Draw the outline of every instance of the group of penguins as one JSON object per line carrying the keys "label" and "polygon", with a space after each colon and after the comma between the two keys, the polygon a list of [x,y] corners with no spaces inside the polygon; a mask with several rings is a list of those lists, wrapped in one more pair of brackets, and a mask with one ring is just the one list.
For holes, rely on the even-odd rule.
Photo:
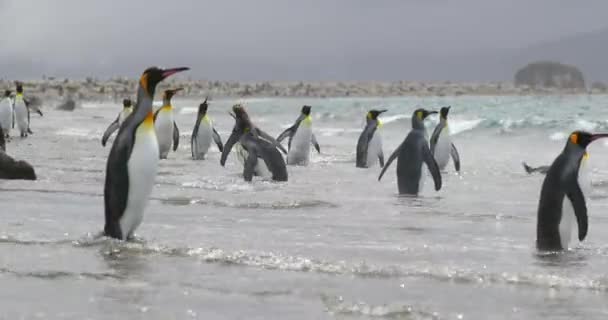
{"label": "group of penguins", "polygon": [[[105,222],[103,235],[122,240],[133,239],[135,231],[141,223],[155,180],[159,159],[166,159],[171,149],[176,150],[179,144],[179,130],[174,119],[171,99],[181,88],[163,91],[163,106],[154,112],[153,101],[157,85],[170,76],[190,69],[186,67],[165,69],[152,67],[145,70],[139,80],[135,106],[128,98],[123,101],[123,109],[102,135],[102,146],[106,145],[110,136],[117,130],[106,164],[104,192]],[[236,122],[225,146],[207,114],[208,103],[206,98],[199,108],[191,139],[192,159],[204,160],[212,143],[216,144],[221,153],[220,163],[223,167],[233,147],[243,167],[243,179],[250,182],[254,176],[270,177],[275,181],[288,181],[286,165],[308,165],[312,146],[320,153],[320,147],[312,130],[311,106],[303,106],[300,115],[295,122],[275,139],[253,123],[242,104],[233,105],[231,115]],[[546,174],[541,190],[537,215],[537,248],[542,251],[559,251],[568,248],[575,223],[578,227],[578,239],[583,242],[588,230],[586,199],[591,187],[586,148],[590,143],[608,134],[594,134],[583,131],[574,131],[569,136],[564,148],[551,165],[535,168],[525,167],[528,172],[538,171]],[[452,158],[457,173],[460,173],[460,156],[450,137],[447,119],[450,107],[442,107],[439,113],[440,120],[429,139],[424,123],[428,116],[437,112],[421,108],[414,111],[411,120],[412,130],[384,163],[380,130],[382,123],[378,116],[387,110],[370,110],[366,116],[366,125],[358,140],[356,151],[356,167],[369,168],[379,163],[382,168],[378,178],[380,180],[393,161],[397,159],[397,181],[399,194],[416,196],[421,191],[427,171],[432,176],[436,192],[442,187],[441,172]],[[24,161],[15,161],[5,154],[5,139],[16,124],[21,138],[32,134],[29,125],[30,105],[24,97],[22,85],[18,83],[15,96],[8,90],[0,103],[0,178],[36,179],[33,168]],[[288,137],[288,150],[284,149],[280,142]],[[286,154],[287,164],[282,154]]]}

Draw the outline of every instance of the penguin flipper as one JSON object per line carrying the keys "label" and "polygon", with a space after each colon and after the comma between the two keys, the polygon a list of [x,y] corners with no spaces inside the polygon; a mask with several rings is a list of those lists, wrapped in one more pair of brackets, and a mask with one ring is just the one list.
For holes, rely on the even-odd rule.
{"label": "penguin flipper", "polygon": [[244,180],[248,182],[251,182],[254,174],[255,168],[257,164],[258,158],[256,150],[256,148],[250,148],[248,151],[248,157],[245,162],[244,165],[244,173],[243,171]]}
{"label": "penguin flipper", "polygon": [[238,134],[240,133],[236,131],[233,131],[226,142],[226,143],[221,154],[220,163],[223,166],[225,166],[225,163],[230,152],[234,144],[241,138],[242,134]]}
{"label": "penguin flipper", "polygon": [[577,221],[578,227],[578,235],[579,241],[583,241],[587,235],[588,229],[588,222],[587,209],[586,205],[585,198],[579,185],[577,181],[573,181],[574,186],[567,194],[568,199],[571,201]]}
{"label": "penguin flipper", "polygon": [[388,159],[385,165],[384,165],[378,178],[378,181],[380,181],[385,172],[398,155],[402,147],[402,145],[400,145],[391,155]]}
{"label": "penguin flipper", "polygon": [[102,137],[101,143],[104,148],[109,138],[113,133],[115,131],[119,128],[119,118],[117,117],[108,127],[104,133]]}
{"label": "penguin flipper", "polygon": [[455,169],[458,172],[460,172],[460,159],[459,154],[454,144],[452,142],[451,146],[450,153],[454,163]]}
{"label": "penguin flipper", "polygon": [[439,123],[435,128],[429,142],[430,144],[430,150],[433,155],[434,155],[434,151],[439,138],[441,132],[444,127],[443,124]]}
{"label": "penguin flipper", "polygon": [[128,164],[128,160],[131,154],[132,148],[133,137],[128,134],[123,134],[121,137],[119,132],[108,157],[106,172],[104,192],[105,216],[105,220],[104,235],[123,240],[119,222],[126,209],[129,191]]}
{"label": "penguin flipper", "polygon": [[264,161],[267,167],[272,174],[272,179],[275,181],[288,181],[288,175],[285,161],[283,157],[276,147],[270,143],[262,141],[259,141],[257,145],[257,150],[258,154]]}
{"label": "penguin flipper", "polygon": [[215,128],[212,128],[212,135],[213,139],[217,146],[219,151],[222,152],[223,150],[223,144],[221,138],[221,137]]}
{"label": "penguin flipper", "polygon": [[316,137],[314,133],[311,136],[311,142],[319,154],[320,154],[320,147],[316,138]]}
{"label": "penguin flipper", "polygon": [[383,152],[384,151],[380,150],[378,155],[380,166],[383,167],[384,165],[384,157]]}
{"label": "penguin flipper", "polygon": [[422,149],[422,153],[424,162],[426,163],[427,167],[433,178],[436,192],[440,190],[442,186],[442,180],[440,170],[428,146],[425,144]]}
{"label": "penguin flipper", "polygon": [[155,122],[160,111],[161,109],[162,111],[162,107],[158,109],[154,112],[154,120]]}
{"label": "penguin flipper", "polygon": [[178,127],[177,126],[176,122],[174,122],[173,131],[173,151],[176,151],[178,148],[179,144],[179,140],[180,136]]}
{"label": "penguin flipper", "polygon": [[280,143],[283,140],[287,137],[293,135],[294,129],[294,127],[293,126],[284,130],[276,139],[276,141]]}
{"label": "penguin flipper", "polygon": [[193,159],[197,159],[198,152],[197,147],[197,140],[198,132],[200,124],[200,117],[198,117],[193,130],[190,141],[191,147],[191,151]]}
{"label": "penguin flipper", "polygon": [[276,146],[277,148],[285,154],[287,154],[288,153],[282,145],[276,140],[271,136],[262,130],[258,128],[256,128],[257,134],[268,141],[269,142]]}
{"label": "penguin flipper", "polygon": [[[369,143],[373,137],[375,131],[377,126],[376,122],[372,123],[369,123],[361,134],[358,141],[357,145],[356,154],[356,166],[360,168],[368,168],[367,159],[367,155]],[[383,166],[383,164],[380,165]]]}

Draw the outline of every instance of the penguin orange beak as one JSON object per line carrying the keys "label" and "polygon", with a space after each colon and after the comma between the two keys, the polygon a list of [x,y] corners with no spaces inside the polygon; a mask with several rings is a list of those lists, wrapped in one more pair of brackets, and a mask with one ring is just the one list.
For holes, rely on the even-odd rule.
{"label": "penguin orange beak", "polygon": [[164,79],[174,74],[188,70],[190,69],[187,67],[179,67],[177,68],[172,68],[163,70],[162,75],[162,79]]}
{"label": "penguin orange beak", "polygon": [[599,134],[593,134],[591,137],[591,141],[593,141],[603,138],[608,138],[608,133],[603,133]]}

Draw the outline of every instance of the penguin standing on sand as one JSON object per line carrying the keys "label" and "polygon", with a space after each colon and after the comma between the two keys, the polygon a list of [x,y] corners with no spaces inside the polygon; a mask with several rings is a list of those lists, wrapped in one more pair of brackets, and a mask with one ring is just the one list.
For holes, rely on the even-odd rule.
{"label": "penguin standing on sand", "polygon": [[111,123],[103,134],[101,143],[104,148],[109,138],[113,133],[115,131],[119,128],[127,117],[131,114],[133,110],[132,101],[129,99],[123,99],[123,108],[115,120]]}
{"label": "penguin standing on sand", "polygon": [[235,125],[231,135],[227,141],[221,156],[220,164],[224,166],[227,158],[233,146],[237,143],[242,147],[245,158],[243,175],[245,181],[252,181],[253,175],[262,175],[262,172],[270,172],[273,181],[288,181],[288,176],[285,162],[279,150],[281,148],[279,143],[273,138],[253,124],[244,108],[240,105],[234,105],[233,109],[235,121]]}
{"label": "penguin standing on sand", "polygon": [[383,125],[378,116],[382,113],[387,111],[385,110],[370,110],[366,116],[366,126],[360,136],[357,144],[356,153],[356,167],[361,168],[367,168],[375,166],[379,160],[380,167],[384,167],[384,157],[382,147],[382,138],[380,132],[379,132]]}
{"label": "penguin standing on sand", "polygon": [[[13,101],[13,109],[14,115],[13,126],[16,123],[18,129],[21,137],[27,137],[27,135],[33,133],[30,128],[30,111],[29,102],[23,95],[23,86],[19,81],[16,85],[16,95]],[[34,110],[43,117],[43,115],[40,109]]]}
{"label": "penguin standing on sand", "polygon": [[165,90],[163,97],[163,106],[156,111],[154,115],[155,128],[156,128],[159,146],[160,155],[160,159],[166,159],[173,144],[173,151],[177,150],[179,143],[179,130],[174,119],[173,107],[171,103],[171,98],[179,91],[184,89],[182,88]]}
{"label": "penguin standing on sand", "polygon": [[431,153],[425,134],[424,120],[429,115],[438,112],[421,109],[417,109],[412,116],[412,129],[400,146],[398,147],[388,159],[379,176],[379,181],[394,159],[398,157],[397,170],[398,189],[400,194],[416,195],[421,192],[424,184],[425,175],[423,168],[425,163],[433,178],[436,191],[440,190],[442,185],[442,181],[440,172],[436,162]]}
{"label": "penguin standing on sand", "polygon": [[223,152],[223,145],[219,134],[214,127],[211,120],[207,114],[208,108],[208,99],[205,99],[205,101],[199,105],[196,122],[191,137],[191,146],[192,156],[194,160],[203,160],[211,145],[212,140],[215,142],[220,152]]}
{"label": "penguin standing on sand", "polygon": [[455,146],[451,140],[447,118],[450,108],[449,106],[440,108],[440,120],[433,133],[430,140],[430,148],[440,170],[445,169],[451,155],[456,171],[460,173],[460,161],[459,154]]}
{"label": "penguin standing on sand", "polygon": [[608,134],[593,134],[582,131],[576,131],[571,133],[563,150],[554,161],[547,171],[541,190],[538,208],[537,225],[537,238],[536,245],[539,250],[548,251],[567,249],[575,222],[578,226],[578,241],[583,241],[587,235],[588,227],[588,221],[586,201],[591,191],[590,169],[587,162],[589,157],[586,148],[590,143],[600,138],[608,137]]}
{"label": "penguin standing on sand", "polygon": [[279,143],[287,137],[289,137],[288,142],[288,146],[287,165],[308,165],[310,158],[310,144],[314,146],[318,153],[320,153],[320,148],[312,129],[311,106],[305,106],[302,107],[300,116],[296,119],[295,123],[280,134],[276,139]]}
{"label": "penguin standing on sand", "polygon": [[107,162],[104,193],[105,213],[105,220],[104,235],[123,240],[132,238],[136,229],[142,221],[144,211],[156,177],[159,155],[159,148],[154,124],[153,99],[157,84],[166,78],[176,73],[187,70],[188,68],[161,69],[154,66],[146,70],[140,78],[135,109],[122,125],[113,143]]}
{"label": "penguin standing on sand", "polygon": [[0,99],[0,127],[3,131],[4,137],[8,138],[10,135],[10,131],[13,126],[13,103],[11,97],[11,90],[6,90],[3,95]]}

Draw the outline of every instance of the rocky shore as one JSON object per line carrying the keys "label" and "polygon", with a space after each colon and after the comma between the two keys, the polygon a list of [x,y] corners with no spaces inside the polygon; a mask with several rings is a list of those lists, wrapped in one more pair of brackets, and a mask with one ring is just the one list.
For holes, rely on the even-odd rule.
{"label": "rocky shore", "polygon": [[[284,82],[276,81],[254,82],[241,82],[193,80],[177,80],[165,82],[159,90],[169,87],[184,87],[182,96],[196,98],[207,96],[214,98],[278,97],[360,97],[417,96],[450,96],[473,95],[519,95],[600,94],[608,93],[608,87],[595,85],[590,89],[570,89],[534,88],[527,86],[516,86],[511,82],[470,83],[402,81],[391,82],[369,81],[337,82]],[[24,81],[25,90],[29,96],[34,96],[43,101],[56,101],[56,106],[69,106],[66,110],[73,109],[75,101],[119,101],[132,95],[137,85],[136,79],[118,78],[107,80],[100,80],[89,78],[83,80],[61,79],[48,79]],[[14,87],[14,80],[0,80],[0,89]]]}

